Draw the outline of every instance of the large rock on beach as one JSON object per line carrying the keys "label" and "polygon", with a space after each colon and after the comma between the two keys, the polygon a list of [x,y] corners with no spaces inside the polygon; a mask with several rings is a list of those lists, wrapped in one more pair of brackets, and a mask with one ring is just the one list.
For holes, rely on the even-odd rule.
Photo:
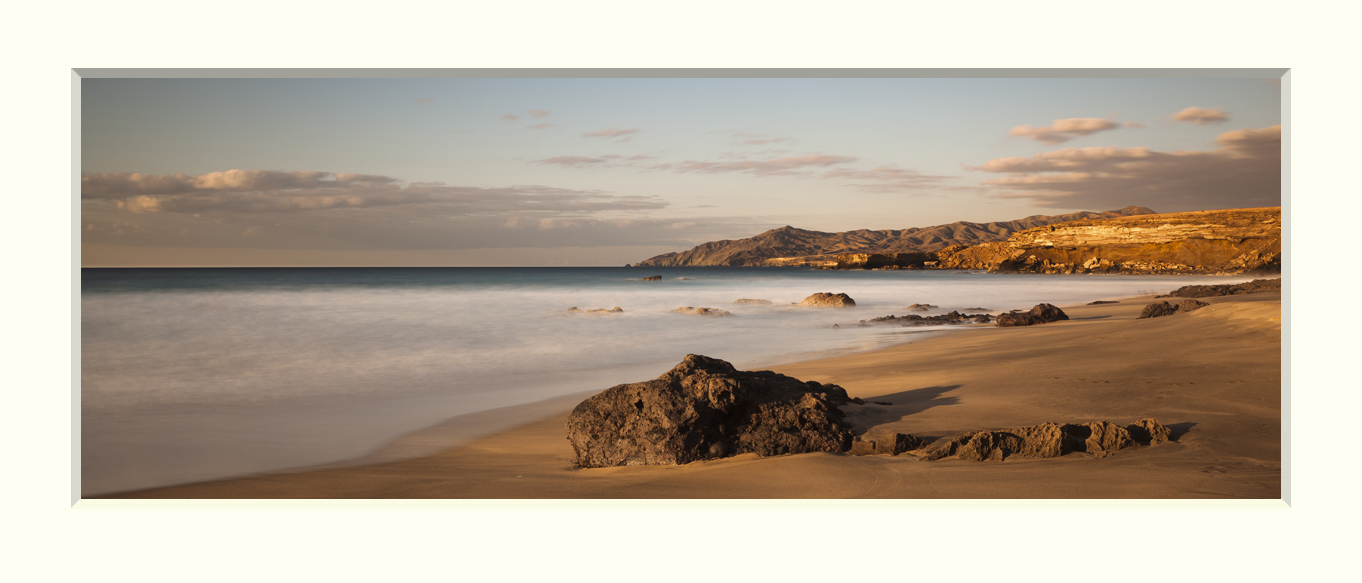
{"label": "large rock on beach", "polygon": [[1100,457],[1105,457],[1116,451],[1143,444],[1150,445],[1170,441],[1171,430],[1153,418],[1145,418],[1124,427],[1105,421],[1082,424],[1063,424],[1049,423],[1003,431],[984,431],[969,433],[950,439],[943,439],[925,448],[918,456],[923,460],[932,461],[951,457],[969,461],[1002,461],[1011,456],[1047,458],[1057,457],[1073,452],[1084,452]]}
{"label": "large rock on beach", "polygon": [[1002,314],[996,317],[998,327],[1005,327],[1028,326],[1070,319],[1060,308],[1047,303],[1035,305],[1029,312],[1015,312]]}
{"label": "large rock on beach", "polygon": [[1194,299],[1185,299],[1176,304],[1172,304],[1166,301],[1159,302],[1146,305],[1137,319],[1144,319],[1164,316],[1193,311],[1209,305],[1210,304]]}
{"label": "large rock on beach", "polygon": [[845,293],[816,293],[807,297],[796,305],[802,306],[829,307],[856,307],[856,302]]}
{"label": "large rock on beach", "polygon": [[636,465],[676,465],[749,453],[765,456],[812,452],[846,452],[853,442],[852,426],[838,407],[852,401],[841,387],[799,380],[769,371],[738,371],[727,361],[691,354],[671,370],[654,380],[615,386],[582,402],[571,412],[566,424],[567,438],[576,453],[576,465],[585,468]]}

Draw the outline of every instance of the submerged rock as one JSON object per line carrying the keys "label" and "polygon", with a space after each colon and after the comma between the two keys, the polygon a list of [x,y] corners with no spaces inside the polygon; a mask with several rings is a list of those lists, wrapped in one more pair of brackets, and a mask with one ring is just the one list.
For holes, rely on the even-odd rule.
{"label": "submerged rock", "polygon": [[997,317],[997,324],[1001,327],[1029,326],[1070,319],[1066,314],[1056,306],[1046,303],[1035,305],[1028,313],[1015,312],[1002,314]]}
{"label": "submerged rock", "polygon": [[651,276],[645,277],[640,279],[640,281],[660,281],[663,279],[661,275]]}
{"label": "submerged rock", "polygon": [[769,371],[737,371],[729,362],[693,354],[655,380],[615,386],[580,403],[569,416],[566,425],[567,437],[576,454],[576,464],[582,468],[634,465],[675,465],[752,453],[764,456],[811,452],[845,452],[852,446],[852,428],[839,406],[853,401],[841,387],[799,380]]}
{"label": "submerged rock", "polygon": [[1142,319],[1158,317],[1193,311],[1211,305],[1194,299],[1186,299],[1176,304],[1171,304],[1166,301],[1159,302],[1146,305],[1137,319]]}
{"label": "submerged rock", "polygon": [[679,307],[671,312],[702,316],[711,316],[718,317],[733,316],[730,312],[723,310],[705,307]]}
{"label": "submerged rock", "polygon": [[919,455],[922,460],[931,461],[952,457],[970,461],[1002,461],[1012,456],[1048,458],[1057,457],[1073,452],[1085,452],[1102,458],[1116,451],[1144,444],[1150,445],[1170,441],[1171,431],[1155,419],[1145,418],[1124,427],[1105,421],[1082,424],[1063,424],[1049,423],[1003,431],[984,431],[968,433],[952,439],[943,439],[925,448]]}
{"label": "submerged rock", "polygon": [[742,304],[765,305],[769,305],[774,303],[768,300],[758,299],[739,299],[732,302],[735,304]]}
{"label": "submerged rock", "polygon": [[927,311],[927,310],[939,308],[939,306],[932,305],[928,304],[921,304],[915,303],[907,307],[907,309],[915,311]]}
{"label": "submerged rock", "polygon": [[832,307],[856,307],[856,302],[845,293],[815,293],[798,303],[799,306]]}
{"label": "submerged rock", "polygon": [[576,307],[568,308],[568,314],[599,314],[622,313],[623,309],[617,306],[610,309],[592,309],[584,311]]}
{"label": "submerged rock", "polygon": [[899,324],[903,326],[913,326],[978,323],[989,323],[993,318],[988,314],[962,314],[956,310],[946,314],[931,316],[910,315],[902,316],[890,316],[874,318],[869,320],[861,320],[862,325],[877,324]]}

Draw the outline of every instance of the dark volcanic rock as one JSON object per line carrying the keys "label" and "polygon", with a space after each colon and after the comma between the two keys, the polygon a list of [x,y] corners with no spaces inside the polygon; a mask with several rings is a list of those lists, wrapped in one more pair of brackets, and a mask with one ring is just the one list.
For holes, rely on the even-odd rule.
{"label": "dark volcanic rock", "polygon": [[951,457],[971,461],[1001,461],[1011,456],[1036,457],[1058,457],[1071,452],[1086,452],[1102,458],[1118,450],[1145,444],[1155,444],[1169,441],[1170,431],[1155,419],[1146,418],[1124,427],[1105,421],[1083,424],[1063,424],[1048,423],[1004,431],[983,431],[965,434],[952,439],[943,439],[926,448],[918,457],[930,461]]}
{"label": "dark volcanic rock", "polygon": [[1118,301],[1103,301],[1099,300],[1099,301],[1090,302],[1090,303],[1086,305],[1097,305],[1114,304],[1118,304]]}
{"label": "dark volcanic rock", "polygon": [[987,314],[963,314],[957,311],[953,311],[947,314],[932,316],[908,315],[899,317],[893,315],[860,321],[862,325],[875,324],[899,324],[903,326],[914,326],[975,323],[989,323],[992,318]]}
{"label": "dark volcanic rock", "polygon": [[680,364],[655,380],[615,386],[580,403],[569,416],[566,426],[567,437],[576,453],[576,465],[586,468],[631,465],[672,465],[752,453],[765,456],[809,452],[845,452],[852,446],[852,427],[838,406],[860,399],[849,399],[842,387],[805,382],[769,371],[738,371],[726,361],[688,354]]}
{"label": "dark volcanic rock", "polygon": [[1137,319],[1142,319],[1160,317],[1173,314],[1177,312],[1178,307],[1166,301],[1162,301],[1146,305]]}
{"label": "dark volcanic rock", "polygon": [[1200,285],[1184,286],[1172,292],[1168,295],[1172,297],[1191,298],[1212,297],[1281,290],[1281,278],[1274,279],[1256,279],[1245,283],[1234,285]]}
{"label": "dark volcanic rock", "polygon": [[1158,317],[1170,315],[1177,313],[1189,312],[1211,305],[1194,299],[1185,299],[1175,305],[1165,301],[1150,304],[1146,305],[1137,319],[1142,319]]}
{"label": "dark volcanic rock", "polygon": [[1029,312],[1023,313],[1017,312],[1002,314],[997,317],[998,326],[1003,327],[1028,326],[1070,319],[1062,310],[1048,303],[1044,303],[1034,306]]}

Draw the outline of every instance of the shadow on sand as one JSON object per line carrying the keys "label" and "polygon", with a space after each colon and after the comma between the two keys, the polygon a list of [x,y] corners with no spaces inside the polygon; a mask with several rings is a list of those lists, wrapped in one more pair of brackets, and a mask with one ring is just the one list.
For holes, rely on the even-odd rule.
{"label": "shadow on sand", "polygon": [[[957,404],[960,398],[950,396],[942,397],[944,393],[960,388],[962,385],[928,387],[868,398],[863,406],[845,406],[841,409],[847,413],[859,435],[876,426],[901,420],[909,416],[934,407]],[[874,402],[888,402],[892,405],[878,405]]]}
{"label": "shadow on sand", "polygon": [[1183,422],[1165,425],[1170,429],[1170,439],[1175,442],[1180,442],[1182,437],[1188,433],[1197,423],[1193,422]]}

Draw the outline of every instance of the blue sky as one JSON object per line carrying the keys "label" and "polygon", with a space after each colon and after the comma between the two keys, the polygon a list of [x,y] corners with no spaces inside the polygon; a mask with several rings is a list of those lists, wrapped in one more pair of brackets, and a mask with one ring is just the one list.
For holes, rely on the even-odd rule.
{"label": "blue sky", "polygon": [[[1262,79],[91,79],[81,82],[84,264],[302,264],[357,261],[380,264],[538,264],[618,264],[720,238],[740,238],[786,224],[815,230],[896,229],[966,220],[980,222],[1137,205],[1163,212],[1280,204],[1270,168],[1279,161],[1280,86]],[[340,185],[333,177],[342,173],[382,177]],[[279,182],[279,178],[321,172],[320,182]],[[209,179],[228,170],[242,170],[230,182]]]}

